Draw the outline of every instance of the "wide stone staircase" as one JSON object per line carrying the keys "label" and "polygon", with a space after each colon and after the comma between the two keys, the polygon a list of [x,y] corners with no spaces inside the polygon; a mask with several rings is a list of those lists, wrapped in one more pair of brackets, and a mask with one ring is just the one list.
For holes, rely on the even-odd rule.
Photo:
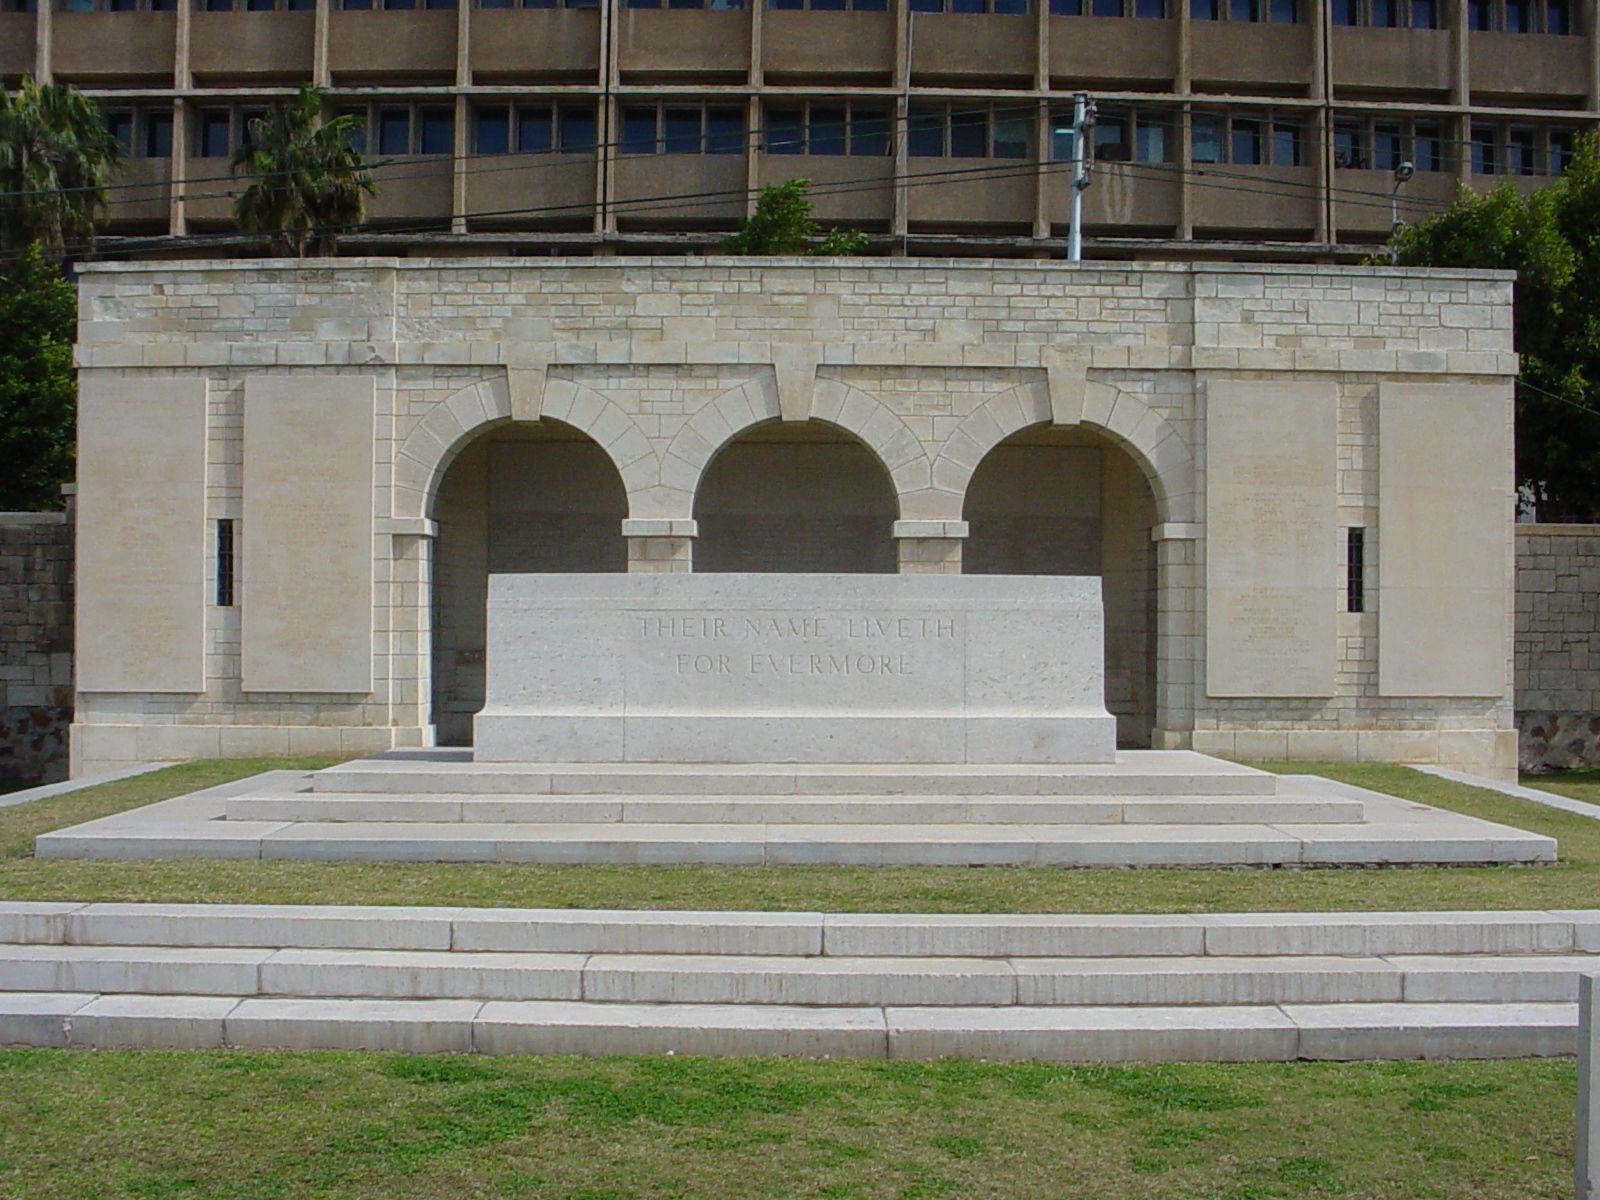
{"label": "wide stone staircase", "polygon": [[394,751],[307,774],[276,772],[44,835],[35,844],[39,857],[192,857],[611,863],[1124,866],[1447,864],[1552,862],[1557,849],[1552,839],[1316,777],[1279,775],[1185,751],[1131,751],[1103,764],[715,764],[474,762],[468,749]]}
{"label": "wide stone staircase", "polygon": [[1061,1061],[1258,1060],[1541,1056],[1574,1052],[1578,975],[1600,970],[1600,911],[1141,915],[936,915],[55,903],[0,901],[0,1044],[40,1046],[320,1048],[501,1053],[751,1054],[923,1059],[950,1056]]}

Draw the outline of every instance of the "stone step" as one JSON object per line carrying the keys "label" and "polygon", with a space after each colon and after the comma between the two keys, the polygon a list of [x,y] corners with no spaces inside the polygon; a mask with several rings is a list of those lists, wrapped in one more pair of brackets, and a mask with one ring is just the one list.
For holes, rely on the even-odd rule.
{"label": "stone step", "polygon": [[344,763],[312,774],[314,792],[422,795],[717,795],[1032,796],[1270,796],[1278,793],[1278,776],[1186,751],[1119,751],[1117,763],[1064,765],[824,764],[477,763],[460,757],[381,756]]}
{"label": "stone step", "polygon": [[1600,910],[1142,914],[925,914],[298,905],[97,903],[0,900],[0,942],[8,945],[214,948],[226,950],[326,949],[485,952],[592,955],[667,955],[1027,959],[1267,957],[1530,956],[1600,954]]}
{"label": "stone step", "polygon": [[348,861],[497,862],[560,864],[779,866],[783,865],[1129,867],[1477,865],[1555,861],[1554,840],[1473,819],[1436,812],[1427,823],[1106,825],[1018,824],[839,825],[665,824],[538,824],[383,822],[283,822],[201,819],[150,821],[138,815],[112,817],[36,837],[35,852],[39,858],[204,858]]}
{"label": "stone step", "polygon": [[1482,1004],[1383,1003],[1120,1007],[1091,1006],[929,1007],[595,1003],[582,1001],[399,1000],[18,992],[0,994],[0,1044],[40,1046],[379,1050],[411,1053],[784,1055],[921,1060],[949,1057],[1076,1062],[1123,1061],[1257,1061],[1522,1057],[1572,1054],[1576,1047],[1576,1003]]}
{"label": "stone step", "polygon": [[1365,819],[1364,801],[1340,797],[1216,796],[1009,798],[958,796],[915,796],[627,795],[614,797],[555,795],[429,795],[298,792],[239,795],[225,800],[226,819],[251,821],[524,824],[880,824],[889,825],[982,824],[1000,826],[1028,824],[1358,824]]}
{"label": "stone step", "polygon": [[1600,955],[1295,956],[1104,958],[1016,958],[584,954],[463,951],[44,945],[0,945],[0,991],[398,999],[561,1000],[615,1003],[985,1007],[1238,1005],[1431,1002],[1545,1003],[1576,1002],[1579,974],[1600,971]]}

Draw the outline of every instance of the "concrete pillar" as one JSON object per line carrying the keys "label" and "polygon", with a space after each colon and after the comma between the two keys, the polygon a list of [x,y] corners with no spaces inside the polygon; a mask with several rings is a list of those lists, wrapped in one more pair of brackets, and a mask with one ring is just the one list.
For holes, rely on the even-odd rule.
{"label": "concrete pillar", "polygon": [[902,574],[962,574],[962,543],[969,533],[969,524],[965,521],[939,521],[914,520],[894,522],[894,530],[898,551],[898,571]]}
{"label": "concrete pillar", "polygon": [[688,573],[692,571],[692,550],[697,531],[697,522],[691,519],[624,519],[621,530],[627,542],[627,568],[629,573]]}
{"label": "concrete pillar", "polygon": [[1600,975],[1580,975],[1579,981],[1578,1080],[1577,1085],[1575,1200],[1600,1200],[1600,1014],[1597,1010],[1597,1000],[1600,996]]}

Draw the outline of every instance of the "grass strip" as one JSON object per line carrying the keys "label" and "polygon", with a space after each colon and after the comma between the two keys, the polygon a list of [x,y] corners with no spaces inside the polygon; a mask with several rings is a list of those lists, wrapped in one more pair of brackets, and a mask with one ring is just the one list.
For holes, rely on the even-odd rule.
{"label": "grass strip", "polygon": [[899,1200],[952,1196],[1011,1200],[1356,1197],[1366,1200],[1556,1200],[1570,1195],[1574,1069],[1571,1061],[1128,1065],[1071,1066],[947,1061],[934,1063],[682,1058],[430,1058],[358,1053],[82,1052],[0,1050],[0,1195],[37,1199],[111,1197],[187,1200],[372,1200],[489,1197],[565,1200],[808,1198]]}
{"label": "grass strip", "polygon": [[[37,860],[28,856],[36,834],[273,768],[314,769],[327,759],[203,760],[0,811],[0,896],[17,899],[173,902],[222,902],[934,912],[1097,912],[1342,911],[1578,908],[1600,907],[1600,822],[1390,764],[1255,763],[1281,773],[1313,773],[1558,838],[1562,862],[1548,867],[1362,869],[1118,869],[891,867],[737,867],[173,860]],[[1600,772],[1580,778],[1539,777],[1600,802]]]}

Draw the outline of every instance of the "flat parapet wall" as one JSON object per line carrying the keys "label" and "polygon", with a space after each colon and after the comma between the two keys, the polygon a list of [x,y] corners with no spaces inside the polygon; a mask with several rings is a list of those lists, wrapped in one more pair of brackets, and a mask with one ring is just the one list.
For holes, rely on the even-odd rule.
{"label": "flat parapet wall", "polygon": [[487,705],[476,718],[474,752],[477,761],[711,763],[1107,763],[1115,759],[1116,724],[1104,707],[1103,630],[1098,579],[1077,577],[813,575],[498,575],[490,578]]}

